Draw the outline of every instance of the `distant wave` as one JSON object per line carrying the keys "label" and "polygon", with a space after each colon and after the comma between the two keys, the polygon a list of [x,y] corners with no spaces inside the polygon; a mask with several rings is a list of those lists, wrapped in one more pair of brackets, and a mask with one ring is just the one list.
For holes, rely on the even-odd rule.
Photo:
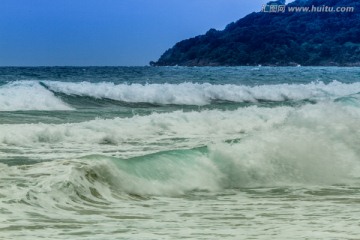
{"label": "distant wave", "polygon": [[0,111],[37,110],[73,110],[76,106],[84,104],[103,106],[105,104],[121,104],[127,106],[127,104],[146,104],[141,106],[158,105],[176,105],[203,106],[221,102],[244,103],[273,102],[285,102],[335,100],[339,98],[352,97],[360,92],[360,83],[347,84],[334,81],[328,84],[321,82],[314,82],[307,84],[286,84],[250,86],[228,84],[222,85],[215,85],[207,83],[200,84],[196,83],[166,84],[116,84],[109,82],[92,83],[88,82],[80,82],[36,81],[16,81],[0,86]]}
{"label": "distant wave", "polygon": [[214,85],[207,83],[200,84],[196,83],[166,84],[148,84],[144,85],[140,84],[116,84],[107,82],[95,83],[85,82],[73,83],[49,81],[41,83],[54,93],[60,93],[77,96],[85,96],[100,99],[110,99],[118,101],[133,103],[168,104],[181,105],[208,105],[215,101],[244,102],[275,101],[275,102],[288,101],[311,100],[318,100],[341,97],[358,93],[360,92],[360,83],[346,84],[335,81],[328,84],[321,82],[315,82],[307,84],[288,84],[251,86],[235,85],[230,84],[220,85]]}

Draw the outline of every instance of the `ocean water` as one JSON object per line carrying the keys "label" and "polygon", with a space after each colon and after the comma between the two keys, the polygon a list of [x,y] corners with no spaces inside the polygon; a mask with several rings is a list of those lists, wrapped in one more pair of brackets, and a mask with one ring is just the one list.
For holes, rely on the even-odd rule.
{"label": "ocean water", "polygon": [[360,233],[360,68],[264,67],[187,68],[177,67],[70,67],[8,68],[2,67],[0,74],[0,240],[49,239],[224,239],[359,239]]}

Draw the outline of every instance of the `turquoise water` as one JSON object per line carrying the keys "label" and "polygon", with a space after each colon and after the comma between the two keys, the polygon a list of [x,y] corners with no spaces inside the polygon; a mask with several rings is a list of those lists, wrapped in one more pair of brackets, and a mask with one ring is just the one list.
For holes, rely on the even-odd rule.
{"label": "turquoise water", "polygon": [[360,204],[360,68],[262,67],[187,68],[177,67],[125,67],[45,68],[0,68],[0,217],[0,239],[220,239],[355,239],[359,236]]}

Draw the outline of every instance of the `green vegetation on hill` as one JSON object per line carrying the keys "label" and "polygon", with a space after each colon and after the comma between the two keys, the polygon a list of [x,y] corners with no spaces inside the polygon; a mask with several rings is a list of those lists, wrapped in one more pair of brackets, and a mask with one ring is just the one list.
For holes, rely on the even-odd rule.
{"label": "green vegetation on hill", "polygon": [[280,66],[297,65],[328,65],[351,66],[360,66],[360,1],[356,0],[298,0],[287,5],[288,7],[301,6],[315,6],[354,7],[355,11],[349,13],[331,12],[318,13],[312,12],[283,12],[276,13],[264,12],[252,13],[236,22],[231,23],[222,31],[211,29],[205,34],[179,42],[173,47],[165,52],[156,63],[151,61],[150,65],[161,66],[225,66],[248,65],[276,65]]}

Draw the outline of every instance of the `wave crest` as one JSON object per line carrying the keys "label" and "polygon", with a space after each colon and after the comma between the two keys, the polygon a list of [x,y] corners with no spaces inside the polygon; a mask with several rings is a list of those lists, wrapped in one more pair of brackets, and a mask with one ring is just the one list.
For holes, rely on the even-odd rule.
{"label": "wave crest", "polygon": [[205,105],[210,104],[214,101],[247,102],[272,101],[280,102],[285,101],[316,100],[333,99],[358,93],[360,92],[360,83],[346,84],[335,81],[328,84],[321,82],[314,82],[307,84],[289,84],[250,86],[226,84],[222,85],[214,85],[207,83],[200,84],[196,83],[164,84],[148,84],[144,85],[140,84],[116,84],[108,82],[94,83],[87,82],[73,83],[46,81],[42,83],[50,90],[54,92],[69,95],[92,97],[99,99],[110,99],[118,101],[133,103],[168,104],[183,105]]}

